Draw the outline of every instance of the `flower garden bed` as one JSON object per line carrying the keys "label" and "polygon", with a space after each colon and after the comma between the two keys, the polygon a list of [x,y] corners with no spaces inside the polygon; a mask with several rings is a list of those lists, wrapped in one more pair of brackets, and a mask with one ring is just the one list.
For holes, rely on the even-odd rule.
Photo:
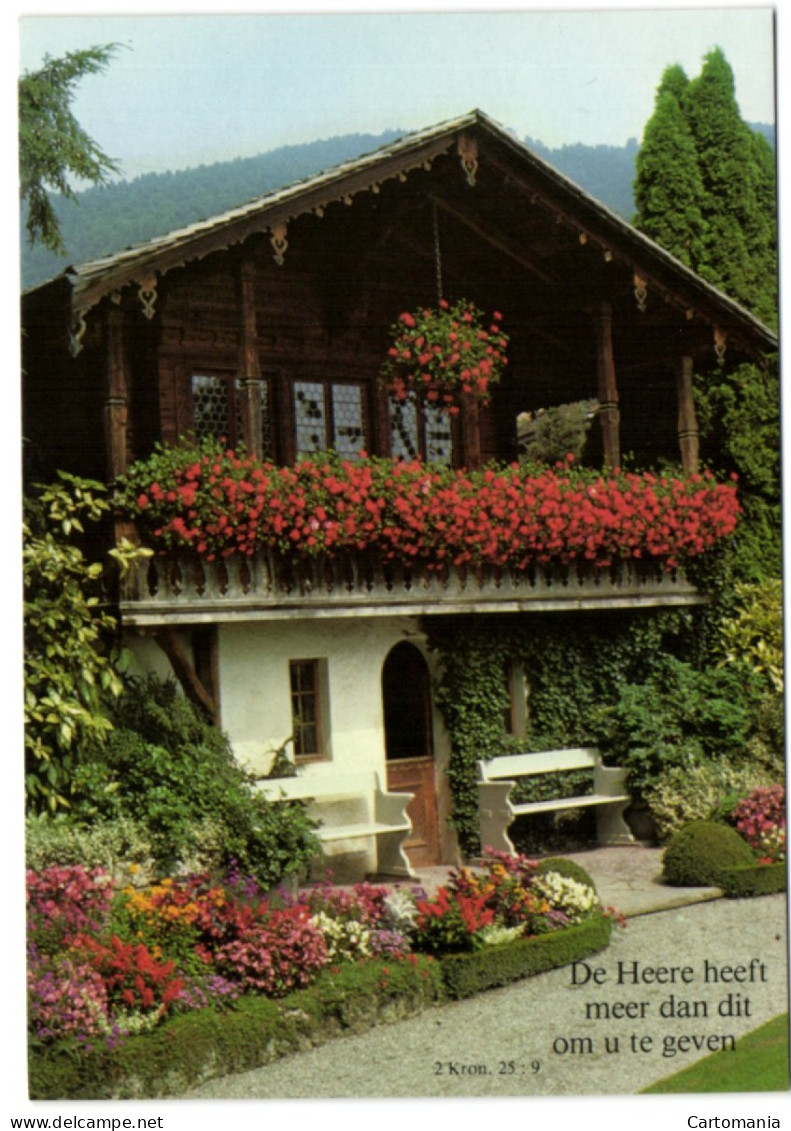
{"label": "flower garden bed", "polygon": [[30,1094],[35,1099],[149,1097],[177,1094],[205,1079],[254,1067],[344,1033],[407,1017],[427,1007],[569,963],[608,945],[613,912],[602,908],[592,886],[554,872],[539,871],[529,860],[496,854],[479,873],[457,868],[431,899],[423,891],[359,884],[352,890],[319,885],[298,893],[263,896],[254,881],[234,876],[217,885],[202,876],[163,881],[147,888],[114,887],[99,870],[54,867],[28,876],[29,958]]}

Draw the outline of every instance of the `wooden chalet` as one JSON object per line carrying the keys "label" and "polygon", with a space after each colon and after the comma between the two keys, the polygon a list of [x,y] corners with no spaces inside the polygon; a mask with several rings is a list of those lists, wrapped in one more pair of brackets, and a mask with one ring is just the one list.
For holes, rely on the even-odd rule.
{"label": "wooden chalet", "polygon": [[[763,324],[564,177],[480,111],[473,111],[306,180],[134,248],[75,267],[23,296],[26,463],[31,476],[42,480],[59,468],[111,482],[158,443],[212,433],[280,465],[328,448],[353,458],[360,450],[395,459],[412,454],[467,469],[516,459],[518,415],[587,398],[599,403],[585,458],[618,467],[622,453],[634,453],[643,465],[677,464],[694,471],[699,458],[692,374],[755,359],[777,347],[776,337]],[[409,858],[413,865],[453,860],[456,849],[448,827],[447,740],[431,699],[432,663],[421,628],[423,616],[500,613],[522,616],[574,610],[690,604],[701,597],[681,575],[623,575],[553,584],[551,578],[480,577],[470,581],[355,572],[354,564],[302,572],[262,559],[207,567],[173,555],[143,567],[120,591],[121,622],[141,668],[176,672],[188,693],[209,707],[244,761],[260,769],[299,719],[311,721],[295,753],[304,773],[328,783],[336,772],[379,775],[382,785],[414,794]],[[436,305],[439,295],[501,312],[510,339],[508,371],[487,408],[469,407],[454,419],[417,405],[396,429],[391,405],[379,379],[392,325],[402,311]],[[347,847],[376,868],[375,836]]]}

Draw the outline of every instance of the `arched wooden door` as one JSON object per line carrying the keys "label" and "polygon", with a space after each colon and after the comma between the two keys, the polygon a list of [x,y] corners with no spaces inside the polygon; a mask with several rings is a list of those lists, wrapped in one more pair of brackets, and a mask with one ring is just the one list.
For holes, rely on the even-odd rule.
{"label": "arched wooden door", "polygon": [[390,651],[383,666],[382,683],[388,790],[414,793],[408,811],[414,829],[404,847],[413,866],[422,867],[439,863],[440,853],[432,727],[430,678],[426,661],[419,649],[408,642],[401,642]]}

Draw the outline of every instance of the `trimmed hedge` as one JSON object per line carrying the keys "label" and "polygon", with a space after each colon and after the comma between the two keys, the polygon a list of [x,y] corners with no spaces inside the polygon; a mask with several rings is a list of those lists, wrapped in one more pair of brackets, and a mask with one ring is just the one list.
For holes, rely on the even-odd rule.
{"label": "trimmed hedge", "polygon": [[597,915],[581,923],[555,932],[475,951],[445,956],[440,961],[442,976],[447,996],[452,999],[462,999],[484,990],[504,986],[514,981],[571,963],[605,948],[610,940],[612,924],[610,919],[602,915]]}
{"label": "trimmed hedge", "polygon": [[449,999],[458,999],[574,962],[607,946],[611,931],[611,919],[598,915],[582,923],[549,934],[435,960],[421,955],[412,960],[373,961],[338,967],[336,974],[325,970],[313,985],[277,1001],[252,994],[240,999],[231,1011],[221,1012],[210,1009],[175,1016],[149,1033],[129,1037],[115,1049],[97,1045],[87,1056],[84,1048],[63,1042],[48,1049],[31,1048],[29,1056],[29,1091],[31,1099],[144,1099],[178,1095],[210,1079],[257,1068],[289,1054],[315,1047],[338,1035],[365,1031],[378,1024],[399,1021]]}
{"label": "trimmed hedge", "polygon": [[337,974],[325,970],[313,985],[277,1001],[257,995],[241,997],[231,1011],[207,1009],[174,1016],[149,1033],[131,1036],[114,1049],[97,1044],[88,1056],[82,1047],[63,1043],[46,1050],[31,1049],[29,1057],[29,1092],[32,1099],[144,1099],[180,1094],[209,1079],[256,1068],[291,1053],[308,1049],[338,1034],[363,1031],[375,1025],[408,1017],[443,999],[444,993],[439,963],[421,956],[416,962],[378,961],[339,967]]}
{"label": "trimmed hedge", "polygon": [[664,881],[677,886],[718,886],[728,898],[744,898],[777,893],[787,890],[787,867],[785,862],[770,864],[757,864],[755,851],[733,827],[717,821],[695,821],[685,826],[672,837],[663,855]]}
{"label": "trimmed hedge", "polygon": [[725,895],[730,898],[744,898],[779,893],[785,891],[787,886],[787,871],[785,862],[765,865],[748,865],[723,870],[719,885],[723,890]]}
{"label": "trimmed hedge", "polygon": [[666,883],[676,886],[722,886],[725,875],[731,871],[754,866],[756,859],[754,851],[733,827],[713,821],[695,821],[681,828],[671,839],[663,855],[663,878]]}

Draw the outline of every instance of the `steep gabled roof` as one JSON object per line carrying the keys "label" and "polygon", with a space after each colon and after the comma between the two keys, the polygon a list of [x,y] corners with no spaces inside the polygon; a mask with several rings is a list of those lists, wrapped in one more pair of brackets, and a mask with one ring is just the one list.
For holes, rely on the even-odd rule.
{"label": "steep gabled roof", "polygon": [[322,215],[325,208],[337,201],[351,202],[356,193],[378,191],[383,182],[406,178],[412,169],[430,168],[432,161],[456,148],[470,180],[474,177],[477,150],[467,145],[470,138],[497,148],[522,169],[534,198],[536,189],[559,221],[579,230],[581,240],[593,239],[610,255],[628,262],[643,281],[695,308],[706,309],[709,321],[722,320],[761,350],[777,349],[777,336],[764,324],[548,164],[504,128],[477,109],[467,114],[411,134],[375,151],[217,215],[129,249],[67,269],[63,276],[70,287],[74,343],[77,348],[86,315],[99,301],[129,285],[138,286],[143,303],[156,292],[156,280],[174,268],[239,243],[256,233],[269,232],[276,257],[290,222],[307,213]]}

